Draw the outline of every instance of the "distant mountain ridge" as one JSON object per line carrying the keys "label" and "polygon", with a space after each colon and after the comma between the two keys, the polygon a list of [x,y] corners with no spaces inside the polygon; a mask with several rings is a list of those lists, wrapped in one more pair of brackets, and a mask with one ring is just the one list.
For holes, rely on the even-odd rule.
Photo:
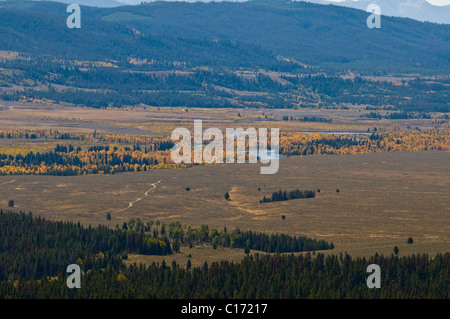
{"label": "distant mountain ridge", "polygon": [[338,2],[323,0],[303,0],[305,1],[320,4],[333,4],[333,5],[349,7],[363,10],[367,9],[368,5],[374,3],[380,6],[382,15],[398,17],[405,17],[420,21],[426,21],[430,22],[450,24],[450,5],[442,6],[435,6],[424,0],[359,0],[357,1],[349,0]]}
{"label": "distant mountain ridge", "polygon": [[[87,6],[96,7],[108,8],[122,6],[126,5],[126,4],[120,1],[108,0],[46,0],[49,1],[58,2],[68,4],[75,4]],[[32,0],[35,1],[42,1],[40,0]]]}
{"label": "distant mountain ridge", "polygon": [[7,2],[0,2],[1,35],[0,49],[50,55],[57,54],[69,57],[109,59],[130,56],[143,59],[157,59],[205,64],[212,63],[216,60],[225,61],[227,66],[256,67],[275,65],[282,61],[345,70],[357,69],[385,72],[405,71],[420,72],[447,72],[450,68],[450,25],[440,25],[399,18],[384,17],[381,29],[370,29],[366,27],[367,12],[340,6],[327,6],[304,2],[289,2],[278,0],[261,0],[248,2],[187,3],[181,2],[155,2],[142,5],[107,8],[84,7],[82,14],[82,29],[72,30],[66,28],[66,5],[53,2],[29,2],[24,5]]}
{"label": "distant mountain ridge", "polygon": [[[398,17],[405,17],[420,21],[426,21],[430,22],[450,24],[450,5],[444,6],[435,6],[424,0],[347,0],[339,2],[324,0],[296,0],[303,1],[326,5],[330,4],[358,9],[365,11],[368,5],[374,3],[379,5],[382,11],[382,15]],[[135,5],[145,3],[154,2],[154,0],[49,0],[64,3],[74,3],[82,5],[97,7],[115,7],[127,5]],[[178,0],[189,2],[207,2],[222,1],[222,0]],[[231,2],[243,2],[248,0],[223,0]],[[176,1],[174,0],[164,0],[167,1]],[[42,0],[33,0],[37,2]]]}

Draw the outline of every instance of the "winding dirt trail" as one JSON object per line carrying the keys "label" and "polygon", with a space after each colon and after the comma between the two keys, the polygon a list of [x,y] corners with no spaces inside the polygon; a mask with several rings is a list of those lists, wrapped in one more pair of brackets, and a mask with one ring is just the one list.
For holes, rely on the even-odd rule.
{"label": "winding dirt trail", "polygon": [[[141,198],[137,198],[137,199],[131,202],[129,202],[128,207],[115,211],[112,213],[117,213],[122,212],[132,207],[134,203],[138,202],[139,201],[143,199]],[[155,190],[157,187],[156,185],[162,181],[160,179],[158,182],[150,184],[153,187],[146,191],[144,195],[147,196],[148,196],[148,193]]]}
{"label": "winding dirt trail", "polygon": [[151,190],[152,191],[156,189],[156,184],[160,183],[161,181],[160,179],[158,182],[151,184],[152,186],[152,188],[151,188],[145,192],[145,196],[148,196],[148,194]]}
{"label": "winding dirt trail", "polygon": [[128,207],[125,208],[114,212],[115,213],[121,212],[126,210],[132,207],[134,203],[135,203],[141,200],[143,198],[140,198],[136,199],[136,200],[129,203]]}

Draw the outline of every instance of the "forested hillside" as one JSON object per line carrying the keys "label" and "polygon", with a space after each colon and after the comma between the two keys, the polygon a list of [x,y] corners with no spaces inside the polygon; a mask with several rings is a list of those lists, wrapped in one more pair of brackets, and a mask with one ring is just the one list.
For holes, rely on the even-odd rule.
{"label": "forested hillside", "polygon": [[[186,107],[255,107],[278,108],[314,107],[341,108],[350,103],[381,109],[390,108],[407,111],[434,112],[448,112],[449,106],[450,26],[419,22],[407,19],[383,17],[383,28],[370,30],[366,25],[367,12],[336,6],[325,6],[302,2],[263,1],[259,0],[242,3],[205,3],[159,2],[113,8],[82,7],[82,28],[69,30],[66,25],[67,14],[65,4],[50,2],[1,2],[0,11],[2,40],[0,44],[0,99],[16,101],[38,100],[99,108],[144,105]],[[385,78],[371,78],[366,75],[402,75],[395,82]]]}
{"label": "forested hillside", "polygon": [[176,61],[193,64],[210,64],[214,61],[216,65],[242,67],[265,66],[276,63],[275,57],[281,56],[291,61],[295,60],[308,65],[342,69],[354,68],[375,71],[393,71],[406,70],[442,72],[450,69],[450,45],[449,41],[450,25],[440,25],[384,16],[382,29],[369,29],[366,25],[367,13],[359,10],[336,6],[326,6],[303,2],[289,2],[274,0],[258,0],[240,3],[221,2],[215,3],[154,2],[141,5],[112,8],[81,7],[83,23],[81,30],[71,30],[66,27],[66,5],[52,2],[38,2],[19,4],[8,2],[2,3],[0,31],[3,35],[0,50],[9,50],[39,54],[47,54],[76,60],[107,58],[119,60],[129,57]]}
{"label": "forested hillside", "polygon": [[62,275],[69,264],[78,263],[84,271],[103,269],[107,267],[122,269],[121,260],[127,258],[127,254],[134,253],[145,255],[167,255],[179,251],[180,245],[195,245],[212,244],[215,249],[219,246],[273,253],[311,251],[333,249],[333,245],[322,240],[314,240],[309,238],[292,236],[281,234],[265,234],[237,229],[230,231],[218,231],[205,225],[199,228],[185,227],[178,222],[174,222],[167,225],[152,221],[145,222],[139,219],[131,219],[128,223],[124,222],[122,226],[117,225],[115,229],[100,225],[96,227],[86,227],[78,223],[45,220],[40,217],[35,217],[31,214],[7,212],[0,211],[0,281],[8,281],[49,278]]}
{"label": "forested hillside", "polygon": [[[221,261],[209,264],[205,262],[201,268],[188,265],[167,264],[137,265],[126,266],[123,262],[127,251],[138,249],[143,243],[152,242],[147,237],[134,230],[123,229],[111,230],[104,226],[86,228],[77,224],[47,221],[30,215],[0,212],[0,298],[155,298],[159,299],[184,298],[264,298],[268,299],[287,298],[449,298],[450,254],[439,254],[435,256],[415,255],[405,257],[376,255],[370,258],[353,258],[347,254],[325,256],[319,253],[315,256],[308,253],[295,256],[291,254],[278,254],[270,255],[253,253],[240,262]],[[381,289],[368,289],[366,285],[367,265],[377,263],[383,271]],[[66,284],[66,267],[73,263],[79,264],[83,271],[80,289],[69,289]],[[156,246],[169,247],[167,241]],[[212,230],[203,227],[199,233]],[[178,225],[169,225],[169,232]]]}

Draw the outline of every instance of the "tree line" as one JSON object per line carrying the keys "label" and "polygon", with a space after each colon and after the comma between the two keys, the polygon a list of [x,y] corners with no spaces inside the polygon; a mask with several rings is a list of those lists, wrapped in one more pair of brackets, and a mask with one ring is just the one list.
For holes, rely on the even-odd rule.
{"label": "tree line", "polygon": [[127,228],[133,230],[146,233],[154,233],[154,238],[160,234],[168,237],[172,245],[173,251],[178,252],[182,244],[191,247],[201,244],[210,244],[215,250],[218,246],[230,248],[243,249],[247,251],[254,250],[271,253],[297,252],[334,249],[334,245],[323,240],[318,240],[301,236],[298,237],[285,234],[269,234],[257,232],[250,230],[242,230],[238,228],[228,230],[225,226],[222,231],[212,228],[207,225],[202,225],[199,227],[184,226],[178,221],[167,224],[151,221],[145,223],[138,218],[132,219],[127,223]]}
{"label": "tree line", "polygon": [[7,212],[0,211],[0,281],[9,280],[40,279],[44,277],[50,277],[61,276],[65,271],[64,267],[72,263],[79,263],[84,271],[106,268],[108,264],[119,265],[122,259],[127,258],[128,253],[135,253],[145,255],[168,255],[179,251],[180,245],[188,245],[211,244],[214,249],[218,246],[281,253],[333,249],[333,245],[322,240],[318,240],[281,234],[267,234],[237,229],[230,232],[211,229],[205,224],[197,228],[184,227],[178,222],[173,222],[167,225],[159,222],[143,222],[139,219],[132,219],[122,225],[112,229],[102,225],[95,227],[86,227],[79,223],[46,220],[40,217],[35,217],[31,214]]}
{"label": "tree line", "polygon": [[[278,254],[252,253],[239,262],[222,261],[209,263],[205,262],[202,267],[192,267],[189,260],[186,265],[159,263],[125,265],[124,260],[129,252],[144,254],[172,254],[170,247],[175,238],[185,238],[179,232],[181,225],[177,222],[166,225],[159,223],[144,223],[139,220],[129,221],[127,229],[120,228],[112,229],[105,226],[86,227],[78,223],[49,221],[31,214],[6,212],[0,211],[0,298],[175,298],[394,298],[449,298],[448,284],[450,269],[450,253],[433,255],[420,254],[400,257],[396,255],[385,256],[376,254],[369,258],[353,258],[347,254],[331,255],[305,253],[301,254]],[[82,272],[82,289],[68,289],[66,285],[66,267],[73,263],[80,265]],[[368,289],[366,285],[367,266],[373,263],[378,264],[382,271],[381,289]],[[200,243],[214,240],[215,230],[203,226],[192,232]],[[269,238],[254,232],[230,231],[223,230],[222,235],[228,234],[241,235],[256,244]],[[157,228],[158,239],[146,233]]]}
{"label": "tree line", "polygon": [[[247,299],[449,299],[448,282],[450,267],[450,253],[433,255],[421,254],[401,257],[377,255],[367,258],[353,258],[346,254],[324,256],[320,253],[315,256],[307,254],[269,255],[256,254],[250,255],[240,262],[225,261],[206,263],[199,267],[190,267],[174,262],[168,266],[165,262],[148,265],[136,264],[121,268],[109,267],[101,271],[97,270],[91,271],[82,276],[81,289],[67,289],[64,277],[54,280],[47,279],[18,282],[4,281],[0,282],[0,298],[19,298],[119,299],[230,299],[234,298]],[[366,286],[367,266],[373,263],[378,264],[382,270],[381,289],[370,289]]]}
{"label": "tree line", "polygon": [[[173,164],[171,157],[171,150],[174,144],[169,138],[160,138],[141,136],[91,133],[87,134],[72,134],[55,131],[48,133],[44,130],[14,130],[0,131],[0,138],[29,138],[33,135],[37,139],[52,138],[58,140],[57,146],[46,152],[31,152],[27,150],[17,153],[0,153],[0,175],[23,175],[27,174],[50,175],[113,174],[119,172],[136,171],[143,171],[156,168],[173,168],[190,167],[192,164]],[[280,132],[279,151],[283,155],[342,154],[362,154],[376,152],[399,151],[422,151],[427,150],[448,151],[450,143],[450,134],[444,130],[432,130],[425,132],[383,132],[377,131],[375,126],[372,133],[348,136],[322,133]],[[90,141],[92,146],[84,149],[80,146],[72,145],[72,141]],[[59,144],[61,140],[67,140],[66,144]],[[246,148],[250,147],[246,140]]]}
{"label": "tree line", "polygon": [[0,153],[0,175],[26,175],[30,174],[47,175],[58,175],[63,176],[89,174],[113,174],[118,172],[135,171],[145,171],[152,168],[162,168],[171,163],[170,152],[167,148],[169,145],[162,146],[163,150],[153,151],[149,149],[140,147],[135,145],[133,148],[127,147],[120,149],[116,147],[110,149],[109,146],[95,146],[91,147],[87,150],[83,150],[79,147],[75,148],[71,145],[65,146],[57,145],[53,152],[39,153],[29,152],[24,155],[20,154],[10,154]]}
{"label": "tree line", "polygon": [[111,229],[105,226],[90,227],[84,227],[80,223],[52,221],[32,216],[32,214],[4,212],[0,209],[0,281],[8,280],[39,279],[43,277],[61,276],[65,271],[66,266],[73,263],[80,263],[84,272],[92,269],[105,267],[109,264],[114,265],[119,265],[122,259],[132,252],[147,255],[162,255],[171,254],[172,250],[168,238],[164,236],[154,237],[150,235],[121,229]]}
{"label": "tree line", "polygon": [[261,201],[260,199],[260,203],[273,202],[283,201],[302,198],[314,198],[315,196],[315,190],[304,190],[302,191],[298,189],[290,191],[289,192],[285,190],[283,191],[281,190],[273,192],[271,197],[267,197],[265,195]]}

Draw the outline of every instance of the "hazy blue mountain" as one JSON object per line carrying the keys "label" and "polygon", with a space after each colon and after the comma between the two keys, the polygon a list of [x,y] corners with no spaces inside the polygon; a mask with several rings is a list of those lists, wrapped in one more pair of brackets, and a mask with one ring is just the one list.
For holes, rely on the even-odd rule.
{"label": "hazy blue mountain", "polygon": [[0,8],[0,32],[1,36],[0,50],[15,51],[37,55],[54,56],[62,59],[75,60],[107,60],[126,61],[131,57],[141,59],[154,60],[167,67],[175,62],[186,63],[186,67],[205,66],[236,68],[243,66],[247,68],[266,68],[271,69],[286,63],[278,61],[276,55],[270,51],[253,44],[226,40],[194,39],[173,35],[141,32],[128,23],[120,23],[106,19],[101,19],[102,15],[107,15],[111,13],[110,9],[102,9],[87,7],[82,8],[81,29],[69,29],[66,24],[66,20],[69,15],[66,11],[66,5],[53,2],[35,2],[18,6],[5,1],[4,8]]}
{"label": "hazy blue mountain", "polygon": [[[368,5],[374,3],[378,4],[382,10],[382,14],[388,16],[411,18],[420,21],[425,21],[450,24],[450,5],[444,6],[435,6],[424,0],[347,0],[339,2],[324,0],[301,0],[303,1],[326,5],[331,4],[364,10],[365,11]],[[87,6],[98,7],[103,7],[107,8],[128,5],[137,5],[143,3],[155,2],[155,0],[48,0],[67,4],[74,3]],[[248,0],[164,0],[162,1],[203,2],[219,2],[223,1],[232,2],[244,2]],[[42,1],[40,0],[32,0],[35,1]]]}
{"label": "hazy blue mountain", "polygon": [[341,6],[326,6],[303,2],[292,2],[269,0],[237,3],[226,2],[214,3],[156,2],[141,5],[110,8],[85,8],[82,12],[82,27],[79,31],[66,28],[66,5],[50,2],[35,2],[20,6],[5,2],[0,12],[2,41],[0,41],[0,50],[13,50],[44,54],[55,54],[67,56],[115,58],[129,56],[191,62],[196,63],[221,61],[227,65],[253,66],[270,65],[276,62],[276,57],[309,65],[324,66],[341,70],[354,68],[376,71],[426,71],[445,72],[450,69],[450,25],[424,23],[409,19],[383,17],[382,29],[370,29],[366,27],[367,13],[362,11]]}
{"label": "hazy blue mountain", "polygon": [[[123,2],[111,0],[47,0],[57,2],[68,4],[77,4],[86,6],[97,7],[102,7],[106,8],[122,6],[127,5],[123,3]],[[42,1],[40,0],[32,0],[35,1]]]}
{"label": "hazy blue mountain", "polygon": [[[29,1],[45,1],[58,2],[66,4],[77,4],[86,6],[97,7],[101,7],[108,8],[121,6],[128,5],[138,5],[144,3],[155,2],[155,0],[0,0],[0,3],[6,1],[26,2]],[[191,2],[218,2],[222,1],[235,2],[243,2],[248,0],[161,0],[164,1],[168,1]]]}
{"label": "hazy blue mountain", "polygon": [[[109,0],[46,0],[44,1],[57,2],[67,4],[77,4],[86,6],[97,7],[102,7],[107,8],[127,5],[127,4],[121,1]],[[38,1],[36,2],[42,1],[44,0],[0,0],[0,7],[2,3],[3,2],[7,2],[5,1],[12,2],[20,3],[22,4],[33,1]]]}
{"label": "hazy blue mountain", "polygon": [[412,67],[442,69],[449,68],[450,44],[449,40],[450,26],[427,24],[408,19],[384,17],[382,29],[368,29],[366,23],[368,12],[337,6],[317,5],[305,2],[273,1],[261,0],[241,3],[183,3],[161,2],[150,3],[139,6],[115,8],[103,13],[102,20],[126,23],[144,32],[154,32],[160,34],[176,35],[180,37],[235,40],[259,45],[284,57],[291,58],[305,64],[336,66],[343,68],[357,67],[375,69]]}
{"label": "hazy blue mountain", "polygon": [[324,0],[307,0],[305,1],[321,4],[331,4],[366,10],[369,4],[375,3],[380,6],[382,15],[390,16],[411,18],[420,21],[425,21],[450,24],[450,5],[444,6],[435,6],[424,0],[357,0],[359,1],[348,0],[340,2],[335,2]]}

